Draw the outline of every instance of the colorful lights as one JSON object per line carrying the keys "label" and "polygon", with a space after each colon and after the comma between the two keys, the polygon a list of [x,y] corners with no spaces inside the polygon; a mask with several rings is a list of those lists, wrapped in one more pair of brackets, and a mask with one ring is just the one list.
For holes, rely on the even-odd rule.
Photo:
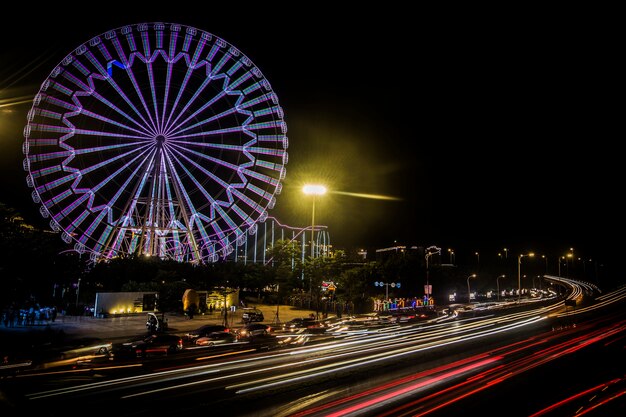
{"label": "colorful lights", "polygon": [[266,217],[282,187],[287,159],[286,125],[276,96],[258,68],[241,52],[220,38],[194,28],[175,24],[148,23],[111,30],[79,46],[56,67],[37,95],[25,130],[24,154],[29,186],[34,187],[33,200],[43,204],[60,229],[92,254],[92,259],[102,259],[135,252],[182,261],[213,261],[232,250],[230,244]]}

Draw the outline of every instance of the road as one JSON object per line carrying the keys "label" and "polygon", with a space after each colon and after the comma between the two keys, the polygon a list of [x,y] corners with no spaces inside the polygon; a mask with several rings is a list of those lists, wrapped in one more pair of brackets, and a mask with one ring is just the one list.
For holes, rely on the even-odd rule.
{"label": "road", "polygon": [[[281,344],[260,352],[254,346],[243,344],[207,349],[191,349],[178,354],[132,361],[121,361],[103,356],[86,361],[82,366],[66,367],[5,379],[0,386],[9,403],[7,413],[13,410],[46,409],[49,415],[89,414],[94,415],[138,416],[171,413],[176,415],[221,412],[236,416],[458,415],[462,413],[520,415],[567,415],[566,410],[597,406],[589,412],[604,413],[624,404],[626,368],[618,358],[623,356],[626,315],[623,309],[626,289],[594,298],[595,302],[576,309],[565,308],[563,298],[553,298],[504,309],[486,309],[439,317],[422,323],[348,326],[339,327],[320,335],[277,334]],[[569,289],[568,299],[575,300],[594,290],[565,279]]]}

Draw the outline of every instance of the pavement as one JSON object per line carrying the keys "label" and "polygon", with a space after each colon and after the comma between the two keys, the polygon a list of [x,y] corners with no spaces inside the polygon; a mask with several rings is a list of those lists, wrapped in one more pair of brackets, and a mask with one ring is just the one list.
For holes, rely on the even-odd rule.
{"label": "pavement", "polygon": [[[136,314],[114,317],[100,318],[84,316],[65,316],[59,315],[54,322],[40,323],[30,326],[24,326],[6,327],[0,323],[0,352],[15,351],[16,349],[27,348],[49,342],[51,340],[85,338],[98,338],[108,342],[114,342],[126,340],[147,333],[146,325],[147,313]],[[211,314],[204,314],[195,315],[192,320],[182,314],[164,313],[169,327],[166,333],[183,335],[188,332],[207,324],[224,324],[224,318],[220,311],[215,311]],[[278,309],[278,318],[276,317],[277,307],[269,305],[254,305],[263,312],[265,325],[279,324],[300,317],[307,317],[316,311],[297,308],[286,305],[280,305]],[[242,327],[243,323],[241,319],[242,310],[238,309],[233,313],[229,311],[227,317],[228,327],[235,328]],[[162,314],[158,313],[159,319]]]}

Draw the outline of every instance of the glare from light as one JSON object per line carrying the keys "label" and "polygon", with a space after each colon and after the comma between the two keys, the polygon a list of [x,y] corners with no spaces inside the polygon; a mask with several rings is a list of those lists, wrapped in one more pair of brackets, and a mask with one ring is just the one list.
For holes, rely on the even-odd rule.
{"label": "glare from light", "polygon": [[356,193],[341,191],[332,191],[332,194],[336,194],[343,195],[360,198],[372,199],[379,200],[396,201],[400,201],[403,199],[396,197],[376,194]]}
{"label": "glare from light", "polygon": [[317,184],[306,184],[302,189],[303,193],[309,195],[323,195],[327,192],[327,188],[325,186]]}

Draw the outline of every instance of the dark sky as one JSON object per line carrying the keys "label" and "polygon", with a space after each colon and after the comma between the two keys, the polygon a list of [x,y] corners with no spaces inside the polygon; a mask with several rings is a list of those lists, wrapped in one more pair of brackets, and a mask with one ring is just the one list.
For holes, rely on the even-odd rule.
{"label": "dark sky", "polygon": [[[125,24],[160,21],[190,25],[222,37],[248,55],[270,81],[284,109],[290,143],[286,186],[272,214],[288,224],[303,225],[310,221],[310,203],[300,193],[301,184],[311,179],[327,183],[331,190],[392,196],[401,200],[384,201],[329,194],[318,202],[317,219],[328,226],[336,246],[387,246],[395,243],[452,246],[469,250],[494,251],[507,245],[519,251],[537,248],[561,252],[572,246],[580,252],[615,263],[622,255],[607,241],[621,238],[623,228],[621,156],[617,149],[623,139],[623,128],[617,128],[619,102],[624,101],[615,89],[622,77],[617,31],[582,14],[574,19],[564,15],[524,18],[503,13],[498,19],[450,13],[428,14],[399,9],[352,10],[345,13],[326,8],[257,8],[205,5],[206,11],[178,2],[168,10],[134,12],[111,6],[90,11],[68,11],[57,5],[46,11],[2,17],[22,26],[18,31],[3,25],[0,41],[0,99],[33,95],[52,68],[70,51],[93,36]],[[37,220],[21,166],[21,134],[29,104],[0,108],[1,198]]]}

